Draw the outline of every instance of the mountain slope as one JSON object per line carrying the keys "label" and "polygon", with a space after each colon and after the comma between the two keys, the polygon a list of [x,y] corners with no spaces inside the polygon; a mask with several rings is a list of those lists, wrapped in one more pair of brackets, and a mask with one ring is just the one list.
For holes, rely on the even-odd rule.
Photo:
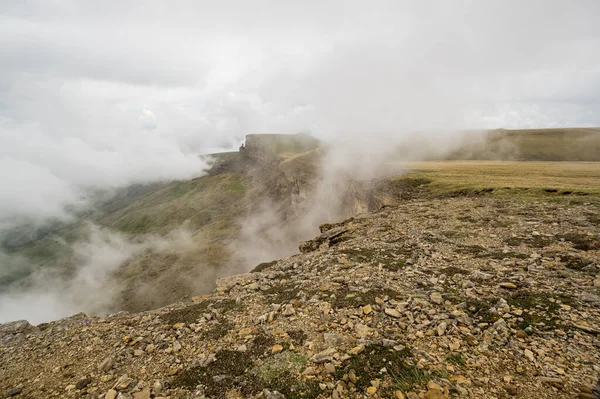
{"label": "mountain slope", "polygon": [[79,315],[35,328],[24,322],[0,327],[0,391],[24,397],[148,397],[275,398],[382,397],[435,398],[466,397],[481,398],[498,397],[537,398],[594,397],[592,392],[599,369],[600,300],[598,220],[589,205],[515,200],[485,197],[409,201],[333,225],[322,226],[323,234],[310,243],[303,244],[304,253],[259,266],[254,272],[220,279],[214,293],[189,302],[138,314],[120,313],[96,318]]}

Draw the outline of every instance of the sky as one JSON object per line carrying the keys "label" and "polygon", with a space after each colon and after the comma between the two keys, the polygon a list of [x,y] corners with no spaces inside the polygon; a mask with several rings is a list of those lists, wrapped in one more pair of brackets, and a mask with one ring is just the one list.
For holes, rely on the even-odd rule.
{"label": "sky", "polygon": [[1,0],[0,9],[0,228],[16,221],[65,217],[65,206],[86,203],[86,189],[120,187],[131,183],[171,179],[188,179],[202,174],[207,164],[196,155],[235,148],[246,134],[260,132],[307,132],[324,139],[436,129],[520,128],[600,125],[600,1],[549,1],[346,1],[167,1]]}

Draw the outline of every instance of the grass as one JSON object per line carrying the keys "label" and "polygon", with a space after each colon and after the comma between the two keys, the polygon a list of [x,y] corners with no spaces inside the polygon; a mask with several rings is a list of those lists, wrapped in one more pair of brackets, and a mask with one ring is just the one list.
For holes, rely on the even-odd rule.
{"label": "grass", "polygon": [[471,132],[467,137],[469,141],[451,153],[446,155],[446,159],[490,159],[540,161],[600,161],[600,128],[557,128],[551,129],[507,130],[503,129],[483,132]]}
{"label": "grass", "polygon": [[403,168],[409,168],[409,173],[391,180],[403,183],[410,179],[416,182],[426,182],[419,186],[426,196],[445,196],[478,195],[485,194],[504,197],[567,198],[580,197],[587,201],[600,198],[600,162],[526,162],[504,161],[434,161],[403,164]]}

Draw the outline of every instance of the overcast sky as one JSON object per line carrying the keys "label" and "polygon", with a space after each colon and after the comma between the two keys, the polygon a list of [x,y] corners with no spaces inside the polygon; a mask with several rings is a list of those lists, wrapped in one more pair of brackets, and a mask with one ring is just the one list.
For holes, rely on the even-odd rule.
{"label": "overcast sky", "polygon": [[200,174],[204,165],[195,154],[236,146],[247,132],[307,132],[330,138],[343,134],[395,133],[410,129],[589,126],[600,124],[600,1],[398,1],[151,1],[120,1],[1,0],[0,9],[0,221],[25,215],[41,218],[60,214],[64,205],[81,197],[81,186],[115,186],[154,179],[187,178]]}

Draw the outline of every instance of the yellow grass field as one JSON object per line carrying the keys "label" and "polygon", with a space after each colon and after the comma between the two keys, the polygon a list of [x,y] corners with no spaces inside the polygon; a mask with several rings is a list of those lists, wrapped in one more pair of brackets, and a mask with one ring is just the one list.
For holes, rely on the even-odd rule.
{"label": "yellow grass field", "polygon": [[558,194],[564,196],[600,196],[600,162],[531,162],[509,161],[437,161],[412,163],[404,165],[410,172],[404,177],[424,179],[430,181],[428,189],[437,192],[443,192],[457,190],[477,190],[494,189],[494,193],[511,195],[518,194],[544,195]]}

